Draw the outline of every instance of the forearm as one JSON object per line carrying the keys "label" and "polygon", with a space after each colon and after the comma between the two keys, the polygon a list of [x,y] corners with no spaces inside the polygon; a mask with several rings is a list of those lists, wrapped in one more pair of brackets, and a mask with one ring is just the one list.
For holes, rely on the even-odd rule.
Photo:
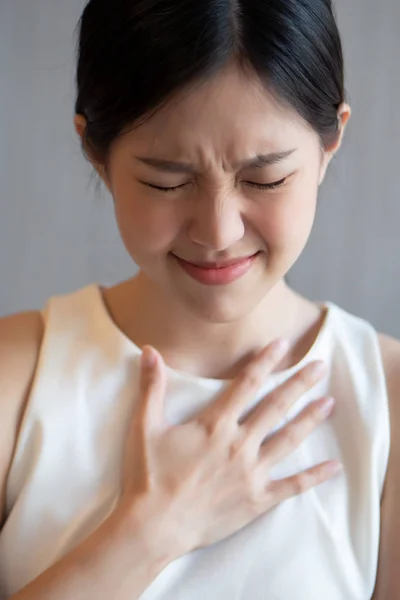
{"label": "forearm", "polygon": [[173,551],[173,540],[169,541],[166,534],[166,529],[161,522],[146,522],[147,516],[144,511],[139,511],[136,519],[127,518],[120,512],[116,511],[89,537],[84,542],[19,592],[8,600],[110,600],[136,600],[167,565],[180,555]]}

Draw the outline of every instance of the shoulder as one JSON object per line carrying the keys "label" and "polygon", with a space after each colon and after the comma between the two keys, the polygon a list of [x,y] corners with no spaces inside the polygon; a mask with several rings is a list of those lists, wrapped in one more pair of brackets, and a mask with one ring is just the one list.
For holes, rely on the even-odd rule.
{"label": "shoulder", "polygon": [[0,319],[0,527],[3,520],[6,481],[20,424],[39,356],[44,327],[41,313],[35,311],[12,315]]}
{"label": "shoulder", "polygon": [[400,402],[397,400],[400,393],[400,341],[398,340],[383,334],[378,335],[382,357],[383,365],[385,373],[389,399],[391,414],[400,414]]}
{"label": "shoulder", "polygon": [[42,315],[39,311],[32,311],[11,315],[0,319],[0,376],[2,385],[0,389],[4,390],[4,383],[17,385],[15,375],[21,375],[21,367],[24,372],[25,367],[34,366],[40,347],[43,335],[44,325]]}
{"label": "shoulder", "polygon": [[379,561],[376,587],[373,599],[378,600],[397,597],[400,586],[400,576],[398,565],[400,555],[398,550],[400,541],[400,517],[398,509],[398,499],[400,480],[400,341],[385,335],[379,334],[379,340],[387,385],[390,416],[391,442],[390,455],[381,506],[381,528]]}

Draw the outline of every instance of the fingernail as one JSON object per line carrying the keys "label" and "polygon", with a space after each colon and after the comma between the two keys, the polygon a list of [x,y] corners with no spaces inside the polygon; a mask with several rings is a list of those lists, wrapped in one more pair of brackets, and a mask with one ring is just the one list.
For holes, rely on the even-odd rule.
{"label": "fingernail", "polygon": [[336,475],[342,472],[343,470],[343,466],[340,462],[336,461],[334,461],[327,467],[330,474],[331,473],[332,475]]}
{"label": "fingernail", "polygon": [[335,401],[334,398],[328,398],[321,403],[319,407],[319,410],[322,415],[326,417],[330,415],[335,405]]}
{"label": "fingernail", "polygon": [[272,354],[274,358],[278,358],[282,356],[288,352],[290,345],[289,341],[285,339],[279,339],[271,344],[270,349]]}
{"label": "fingernail", "polygon": [[145,346],[142,351],[142,360],[141,358],[142,367],[146,369],[149,369],[154,367],[156,363],[156,356],[154,352],[150,346]]}
{"label": "fingernail", "polygon": [[327,368],[326,364],[322,361],[317,361],[317,362],[313,364],[311,368],[312,374],[312,375],[317,376],[319,376],[325,373],[326,373]]}

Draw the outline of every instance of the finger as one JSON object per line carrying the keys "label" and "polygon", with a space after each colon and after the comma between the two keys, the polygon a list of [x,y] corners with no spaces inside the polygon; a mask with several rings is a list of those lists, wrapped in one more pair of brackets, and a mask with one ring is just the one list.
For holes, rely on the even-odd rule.
{"label": "finger", "polygon": [[337,461],[328,461],[307,470],[301,473],[282,480],[276,480],[270,483],[268,487],[269,506],[275,506],[290,498],[304,493],[310,489],[328,481],[337,475],[342,471],[342,465]]}
{"label": "finger", "polygon": [[140,383],[141,397],[141,416],[145,424],[147,429],[156,428],[161,428],[164,423],[164,401],[166,390],[166,374],[165,365],[161,355],[151,346],[144,346],[140,363],[141,371]]}
{"label": "finger", "polygon": [[289,347],[289,343],[285,340],[277,340],[262,350],[241,372],[236,378],[224,391],[217,400],[206,412],[238,420],[241,412],[255,396],[273,370],[282,359]]}
{"label": "finger", "polygon": [[241,421],[241,426],[245,427],[249,437],[253,440],[255,444],[261,444],[262,440],[283,420],[292,406],[297,402],[300,397],[318,383],[326,373],[327,367],[322,361],[315,361],[307,366],[281,385],[276,388],[266,396],[246,418]]}
{"label": "finger", "polygon": [[329,397],[313,402],[286,426],[276,433],[266,442],[260,447],[259,454],[260,460],[265,463],[267,470],[271,468],[294,452],[309,435],[325,420],[331,415],[334,407],[334,399]]}

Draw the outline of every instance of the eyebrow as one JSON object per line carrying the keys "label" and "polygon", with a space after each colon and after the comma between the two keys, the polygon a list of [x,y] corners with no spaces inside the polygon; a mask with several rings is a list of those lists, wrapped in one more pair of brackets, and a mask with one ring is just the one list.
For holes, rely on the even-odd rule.
{"label": "eyebrow", "polygon": [[[294,153],[297,149],[293,149],[285,151],[258,155],[255,157],[241,161],[234,165],[235,170],[241,170],[249,168],[261,168],[279,163]],[[192,174],[196,172],[196,168],[192,164],[188,163],[165,160],[157,158],[143,157],[136,157],[137,160],[159,171],[173,173],[188,173]]]}

